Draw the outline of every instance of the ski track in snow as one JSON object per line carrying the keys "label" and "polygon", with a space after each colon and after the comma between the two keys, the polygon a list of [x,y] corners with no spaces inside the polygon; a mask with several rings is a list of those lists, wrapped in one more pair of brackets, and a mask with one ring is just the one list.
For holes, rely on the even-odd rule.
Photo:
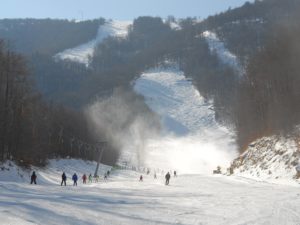
{"label": "ski track in snow", "polygon": [[64,50],[64,51],[55,55],[55,59],[56,58],[64,60],[67,59],[73,61],[81,63],[88,65],[89,61],[89,57],[92,57],[94,52],[94,48],[99,44],[106,38],[110,36],[124,38],[127,34],[129,25],[133,22],[125,21],[109,21],[99,27],[98,33],[96,38],[95,39],[71,49]]}
{"label": "ski track in snow", "polygon": [[[80,179],[77,187],[72,187],[70,177],[75,169],[80,177],[85,172],[93,171],[96,163],[86,163],[80,160],[64,160],[60,161],[53,161],[46,170],[37,172],[38,178],[38,185],[28,185],[29,177],[24,177],[24,182],[0,181],[0,225],[31,225],[35,224],[44,225],[84,225],[124,225],[131,224],[144,225],[155,224],[168,225],[179,224],[192,225],[196,224],[211,225],[239,225],[244,224],[267,225],[298,225],[300,221],[300,208],[299,187],[286,186],[255,182],[256,181],[234,177],[194,175],[179,174],[177,178],[171,177],[170,186],[164,186],[164,174],[157,173],[158,179],[153,179],[153,174],[144,175],[144,182],[137,181],[140,173],[126,170],[114,170],[108,180],[109,181],[83,185]],[[61,171],[66,171],[68,178],[66,187],[59,185]],[[102,165],[100,170],[103,174],[108,167]],[[12,170],[8,172],[0,172],[0,174],[7,173],[13,177]]]}
{"label": "ski track in snow", "polygon": [[167,121],[172,118],[171,122],[176,121],[182,125],[181,128],[184,130],[176,129],[169,129],[172,131],[182,133],[183,131],[190,132],[196,132],[203,128],[207,128],[213,126],[216,128],[216,124],[214,120],[214,113],[212,109],[212,102],[205,102],[203,97],[199,93],[193,86],[191,82],[187,80],[183,73],[177,70],[173,70],[169,69],[163,70],[158,69],[144,73],[136,83],[135,90],[139,93],[146,97],[146,103],[156,112],[163,117],[166,127],[173,126]]}

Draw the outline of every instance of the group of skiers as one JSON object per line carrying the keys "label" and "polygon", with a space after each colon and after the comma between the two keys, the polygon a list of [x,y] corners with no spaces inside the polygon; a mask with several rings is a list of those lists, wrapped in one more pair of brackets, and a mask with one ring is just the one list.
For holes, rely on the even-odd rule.
{"label": "group of skiers", "polygon": [[[84,184],[88,183],[87,182],[87,178],[90,184],[91,183],[93,182],[93,177],[92,174],[88,174],[90,175],[88,176],[85,174],[84,173],[82,177],[83,183]],[[99,175],[96,175],[94,178],[95,178],[95,182],[98,182],[100,178],[99,179]]]}
{"label": "group of skiers", "polygon": [[[168,173],[165,175],[165,185],[169,185],[169,183],[171,176],[170,172],[166,172]],[[139,180],[141,182],[143,181],[143,177],[144,176],[140,175]],[[174,171],[174,177],[177,177],[177,173],[178,172]],[[155,172],[154,175],[154,179],[157,179],[157,176]],[[148,171],[147,169],[147,175],[151,174],[150,173],[149,169]]]}
{"label": "group of skiers", "polygon": [[[66,172],[63,172],[62,177],[61,186],[64,186],[62,185],[66,186],[66,183],[67,177],[65,173]],[[72,177],[73,182],[73,186],[77,186],[78,177],[76,173],[74,173]]]}
{"label": "group of skiers", "polygon": [[[87,184],[87,178],[90,184],[91,183],[93,182],[93,177],[92,174],[89,174],[88,178],[86,174],[83,174],[82,178],[83,182],[83,184]],[[61,181],[61,186],[66,186],[67,177],[64,171],[61,176],[62,180]],[[36,179],[37,181],[37,176],[35,172],[36,171],[33,171],[31,177],[31,184],[37,184]],[[78,177],[76,173],[74,173],[72,177],[73,182],[73,186],[77,186]],[[165,176],[165,185],[169,185],[169,182],[171,177],[170,172],[166,172],[168,173]],[[104,180],[108,180],[107,179],[110,174],[110,171],[107,171],[104,175]],[[94,180],[95,182],[99,182],[99,177],[98,175],[94,177],[95,178]],[[139,180],[141,182],[143,181],[143,177],[141,174]],[[174,171],[174,177],[177,177],[177,173],[178,172]],[[154,175],[154,179],[157,179],[157,176],[155,172]],[[147,175],[150,174],[150,170],[147,170]]]}
{"label": "group of skiers", "polygon": [[[86,184],[87,182],[87,178],[89,181],[89,183],[91,183],[93,182],[93,178],[92,174],[89,174],[88,178],[86,174],[83,174],[82,178],[83,182],[83,184]],[[67,177],[64,171],[61,176],[61,186],[66,186]],[[37,181],[37,176],[34,170],[31,175],[31,180],[30,184],[37,184],[36,179]],[[73,182],[73,186],[77,186],[78,176],[75,172],[72,177]],[[107,171],[104,175],[104,180],[108,180],[107,179],[110,174],[110,171]],[[99,182],[100,178],[99,175],[96,175],[94,178],[94,182]]]}

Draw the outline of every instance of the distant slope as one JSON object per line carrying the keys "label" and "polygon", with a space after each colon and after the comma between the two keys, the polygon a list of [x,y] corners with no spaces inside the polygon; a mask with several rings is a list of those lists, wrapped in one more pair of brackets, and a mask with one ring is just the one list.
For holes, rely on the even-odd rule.
{"label": "distant slope", "polygon": [[211,173],[213,169],[220,165],[226,167],[229,163],[236,155],[236,148],[233,135],[230,131],[218,124],[215,119],[212,102],[206,101],[179,69],[173,66],[172,67],[158,68],[144,72],[141,76],[135,83],[135,91],[145,97],[146,102],[161,118],[165,131],[156,138],[147,141],[144,146],[145,164],[151,168],[177,169],[183,173]]}
{"label": "distant slope", "polygon": [[209,46],[209,48],[211,52],[216,54],[220,60],[221,61],[225,64],[229,65],[233,70],[237,72],[237,74],[241,76],[242,75],[246,72],[245,71],[243,67],[240,63],[238,57],[232,53],[226,48],[224,44],[218,37],[216,33],[210,31],[206,31],[202,34],[205,39],[206,39]]}
{"label": "distant slope", "polygon": [[242,64],[247,64],[249,57],[252,57],[265,46],[267,38],[270,38],[270,33],[274,27],[291,17],[294,14],[298,14],[300,7],[300,2],[296,0],[264,0],[260,1],[255,1],[252,3],[247,2],[242,6],[237,8],[231,9],[214,16],[210,16],[202,22],[196,25],[198,28],[206,30],[214,31],[220,39],[224,42],[226,47],[233,53],[239,57]]}
{"label": "distant slope", "polygon": [[96,38],[86,43],[80,45],[74,48],[68,49],[65,50],[55,55],[56,58],[64,60],[67,59],[76,62],[82,63],[88,66],[89,60],[92,56],[93,58],[94,49],[97,45],[101,43],[105,38],[110,37],[117,37],[122,38],[126,36],[127,35],[129,26],[132,22],[128,21],[109,21],[99,27],[98,32]]}

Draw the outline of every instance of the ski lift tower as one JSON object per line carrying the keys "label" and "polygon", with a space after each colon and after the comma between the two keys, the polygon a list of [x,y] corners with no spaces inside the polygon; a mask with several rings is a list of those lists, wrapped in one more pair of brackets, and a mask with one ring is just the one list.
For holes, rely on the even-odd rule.
{"label": "ski lift tower", "polygon": [[103,153],[107,144],[107,142],[105,141],[100,141],[96,143],[96,148],[98,149],[98,153],[99,153],[97,165],[95,171],[94,176],[95,178],[98,174],[99,165],[100,165],[102,159]]}

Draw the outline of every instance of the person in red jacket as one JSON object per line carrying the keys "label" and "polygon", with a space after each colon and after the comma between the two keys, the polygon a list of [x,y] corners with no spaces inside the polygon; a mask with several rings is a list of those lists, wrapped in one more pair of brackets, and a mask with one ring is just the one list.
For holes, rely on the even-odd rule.
{"label": "person in red jacket", "polygon": [[86,184],[87,177],[85,173],[82,177],[83,183]]}

